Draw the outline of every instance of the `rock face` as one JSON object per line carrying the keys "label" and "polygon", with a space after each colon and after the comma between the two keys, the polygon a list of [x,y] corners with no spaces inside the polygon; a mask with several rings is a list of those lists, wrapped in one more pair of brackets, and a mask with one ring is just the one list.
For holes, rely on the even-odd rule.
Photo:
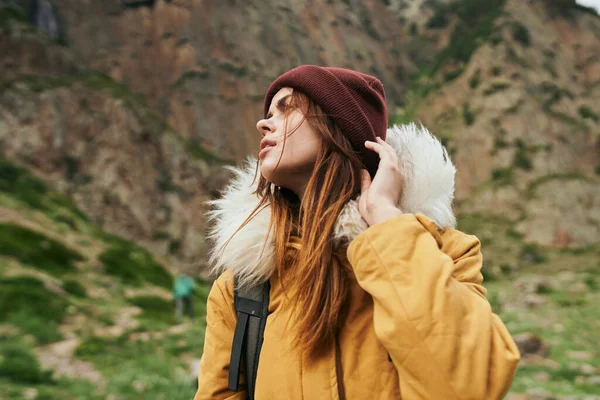
{"label": "rock face", "polygon": [[259,138],[253,126],[261,114],[263,94],[271,80],[295,65],[306,63],[349,67],[378,76],[385,85],[390,109],[423,124],[446,141],[457,166],[457,207],[459,213],[496,213],[510,219],[524,240],[550,246],[575,247],[597,243],[600,238],[600,184],[600,111],[597,100],[600,86],[600,18],[580,10],[558,14],[549,0],[492,0],[482,12],[454,0],[372,1],[253,2],[186,0],[125,1],[25,0],[17,2],[23,18],[35,23],[44,36],[31,25],[0,21],[1,86],[0,101],[0,139],[5,155],[26,165],[72,195],[77,205],[107,230],[122,234],[183,265],[199,265],[205,255],[203,210],[199,203],[216,194],[228,175],[217,166],[224,158],[237,162],[257,150]]}
{"label": "rock face", "polygon": [[[600,90],[600,17],[574,8],[556,11],[554,2],[539,0],[527,2],[506,0],[492,22],[475,19],[479,43],[467,63],[449,57],[455,53],[459,59],[469,38],[457,28],[470,33],[460,9],[456,14],[448,13],[450,22],[447,26],[427,30],[436,43],[448,41],[448,61],[441,65],[439,73],[429,77],[427,96],[416,98],[411,118],[422,121],[433,131],[445,138],[458,169],[457,192],[458,211],[462,213],[494,213],[511,219],[524,240],[547,246],[574,247],[597,243],[600,239],[600,180],[600,109],[598,100]],[[489,32],[483,28],[489,22]]]}
{"label": "rock face", "polygon": [[142,99],[104,75],[89,70],[78,63],[68,50],[58,45],[46,42],[26,26],[15,25],[9,34],[1,37],[0,48],[5,64],[13,67],[7,70],[6,80],[0,92],[0,142],[4,156],[27,166],[39,175],[54,183],[59,190],[70,195],[76,205],[101,227],[145,245],[157,255],[168,257],[171,265],[175,267],[201,269],[205,258],[203,202],[209,199],[220,176],[219,159],[171,130],[147,107]]}
{"label": "rock face", "polygon": [[382,1],[362,2],[345,2],[321,0],[309,2],[288,1],[269,2],[207,1],[203,0],[155,1],[91,1],[59,0],[54,2],[68,29],[68,45],[92,67],[102,71],[143,95],[148,102],[170,125],[184,136],[195,139],[225,157],[240,160],[250,151],[256,152],[260,138],[254,127],[261,113],[263,97],[270,82],[286,70],[298,64],[313,64],[346,66],[377,75],[384,82],[391,105],[397,103],[402,97],[410,62],[403,48],[405,34],[392,5],[388,6]]}

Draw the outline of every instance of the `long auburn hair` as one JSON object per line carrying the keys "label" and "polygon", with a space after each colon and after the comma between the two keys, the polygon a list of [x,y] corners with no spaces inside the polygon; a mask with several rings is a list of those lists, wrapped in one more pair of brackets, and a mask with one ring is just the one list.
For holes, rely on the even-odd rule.
{"label": "long auburn hair", "polygon": [[[243,228],[264,206],[271,206],[271,219],[267,239],[274,232],[276,266],[281,284],[288,298],[293,298],[293,318],[297,328],[295,342],[299,349],[312,356],[316,356],[333,344],[336,335],[343,323],[347,313],[346,306],[349,290],[348,278],[345,263],[345,248],[334,248],[332,236],[336,220],[344,205],[360,192],[360,171],[363,163],[332,117],[324,114],[321,108],[303,93],[293,90],[284,110],[285,123],[284,132],[288,132],[288,117],[296,108],[302,112],[304,118],[284,138],[283,145],[285,149],[286,137],[294,133],[304,121],[323,138],[312,173],[301,199],[291,190],[271,184],[260,174],[256,192],[260,199],[259,204],[236,232]],[[285,288],[292,281],[293,291],[289,294]],[[258,176],[259,162],[255,172]]]}

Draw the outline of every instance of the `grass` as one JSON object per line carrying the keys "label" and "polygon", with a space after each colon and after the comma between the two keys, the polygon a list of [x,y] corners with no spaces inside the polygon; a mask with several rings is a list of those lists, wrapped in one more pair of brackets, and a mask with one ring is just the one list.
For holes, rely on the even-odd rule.
{"label": "grass", "polygon": [[543,263],[547,261],[547,257],[544,252],[540,247],[535,244],[525,244],[522,248],[520,254],[520,258],[522,262],[532,264],[539,264]]}
{"label": "grass", "polygon": [[61,243],[42,234],[13,223],[0,223],[0,254],[13,257],[23,263],[45,271],[54,275],[59,276],[63,274],[74,270],[76,263],[85,259],[81,254],[74,250],[68,248]]}
{"label": "grass", "polygon": [[87,296],[87,292],[84,286],[79,283],[78,281],[71,279],[64,281],[62,286],[65,291],[72,295],[76,297],[82,298],[86,298]]}
{"label": "grass", "polygon": [[57,326],[63,319],[66,314],[66,310],[70,303],[63,297],[52,293],[45,289],[42,281],[32,277],[20,276],[22,277],[5,278],[0,281],[0,322],[8,322],[18,327],[25,333],[33,335],[40,344],[56,341],[62,338],[57,330]]}
{"label": "grass", "polygon": [[21,8],[6,5],[2,5],[0,8],[0,28],[5,27],[8,22],[11,21],[28,22],[27,17]]}
{"label": "grass", "polygon": [[46,183],[35,176],[25,168],[18,166],[4,158],[0,157],[0,193],[3,193],[13,198],[19,202],[32,208],[42,211],[51,215],[60,212],[70,215],[71,220],[80,220],[85,222],[89,222],[88,217],[74,205],[72,201],[67,197],[50,190]]}
{"label": "grass", "polygon": [[195,380],[189,377],[188,367],[180,356],[185,353],[199,359],[203,347],[204,329],[204,324],[197,323],[181,334],[168,335],[155,339],[150,339],[145,341],[133,339],[129,332],[117,338],[110,338],[89,337],[84,339],[76,351],[77,356],[93,363],[96,368],[107,377],[106,397],[115,396],[125,399],[131,398],[174,399],[189,399],[193,397],[195,392]]}
{"label": "grass", "polygon": [[448,62],[459,62],[466,63],[470,60],[471,56],[481,43],[487,40],[493,31],[494,27],[493,24],[495,20],[502,12],[504,5],[504,0],[492,0],[485,2],[478,0],[456,0],[446,5],[440,2],[433,18],[445,18],[438,16],[443,14],[447,15],[454,14],[458,17],[459,21],[452,32],[449,44],[439,55],[432,69],[436,71],[444,64]]}
{"label": "grass", "polygon": [[[581,398],[597,393],[597,387],[586,382],[586,375],[581,372],[581,365],[588,364],[595,368],[600,368],[600,350],[597,345],[597,333],[600,329],[600,309],[596,306],[600,300],[598,285],[600,281],[600,249],[597,245],[576,249],[551,249],[523,243],[521,234],[514,232],[515,221],[500,215],[485,213],[458,216],[459,229],[467,233],[476,235],[482,241],[484,285],[488,292],[488,298],[495,313],[499,315],[512,335],[529,332],[539,336],[549,349],[547,357],[556,367],[536,363],[523,356],[510,393],[524,393],[533,388],[541,388],[556,396],[571,396]],[[536,294],[544,299],[544,303],[533,308],[525,307],[524,298],[527,294],[516,284],[516,280],[525,282],[541,279],[546,281],[537,286]],[[586,351],[590,359],[578,360],[569,354],[573,351]],[[521,260],[523,256],[539,263],[527,264]],[[548,380],[539,379],[539,373],[547,374]]]}
{"label": "grass", "polygon": [[139,307],[143,310],[143,318],[159,322],[174,323],[174,313],[175,307],[173,302],[165,300],[163,298],[156,296],[139,296],[137,297],[129,298],[128,301],[132,304]]}
{"label": "grass", "polygon": [[19,343],[5,343],[0,346],[0,378],[5,378],[13,382],[17,382],[25,384],[29,384],[52,383],[52,372],[42,370],[38,359],[31,349],[23,344]]}
{"label": "grass", "polygon": [[526,197],[529,199],[533,198],[538,187],[552,180],[559,180],[563,181],[574,180],[580,180],[588,182],[596,182],[593,178],[588,177],[578,172],[572,172],[574,173],[553,174],[549,174],[536,179],[529,182],[528,186],[525,192]]}
{"label": "grass", "polygon": [[214,152],[202,146],[192,139],[188,139],[185,144],[187,152],[195,158],[206,162],[210,165],[217,165],[228,164],[232,163],[232,161],[221,157]]}
{"label": "grass", "polygon": [[[532,310],[521,306],[518,310],[503,311],[503,306],[496,309],[511,333],[531,332],[540,337],[549,348],[548,359],[556,363],[556,367],[544,366],[525,360],[521,363],[511,389],[511,393],[523,393],[532,388],[541,388],[557,396],[578,396],[578,398],[597,393],[597,387],[585,383],[585,375],[579,368],[584,364],[589,364],[596,368],[600,368],[600,352],[596,346],[597,338],[595,334],[599,329],[600,313],[596,305],[600,298],[600,293],[591,291],[582,293],[570,293],[567,283],[561,283],[563,287],[548,293],[544,293],[540,295],[548,301]],[[501,298],[500,303],[509,302],[518,295],[511,280],[501,279],[485,285],[491,298]],[[521,273],[520,280],[543,276],[554,281],[558,272],[568,270],[569,266],[557,266],[546,268],[545,273]],[[572,359],[568,353],[573,351],[587,351],[591,358],[587,360]],[[547,374],[548,378],[545,382],[538,378],[540,373]],[[576,280],[582,280],[584,275],[576,274]]]}
{"label": "grass", "polygon": [[154,285],[163,287],[170,290],[172,286],[172,276],[160,263],[156,262],[150,253],[142,247],[138,246],[131,242],[113,235],[105,234],[104,237],[110,246],[99,255],[99,259],[102,263],[107,274],[117,277],[124,283],[139,286],[146,282]]}

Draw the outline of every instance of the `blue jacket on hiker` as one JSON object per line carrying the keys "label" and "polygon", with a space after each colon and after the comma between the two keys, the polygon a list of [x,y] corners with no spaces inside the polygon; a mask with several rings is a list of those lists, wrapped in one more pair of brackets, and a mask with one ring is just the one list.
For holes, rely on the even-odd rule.
{"label": "blue jacket on hiker", "polygon": [[173,293],[175,298],[180,298],[189,296],[193,293],[195,285],[193,279],[186,275],[181,276],[177,277],[174,283],[173,289]]}

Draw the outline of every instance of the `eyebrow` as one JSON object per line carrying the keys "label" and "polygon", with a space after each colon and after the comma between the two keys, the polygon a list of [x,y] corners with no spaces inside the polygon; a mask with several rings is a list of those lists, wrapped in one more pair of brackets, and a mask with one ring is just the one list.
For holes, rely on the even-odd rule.
{"label": "eyebrow", "polygon": [[[290,96],[291,98],[291,94],[287,94],[289,95],[284,96],[277,101],[276,107],[279,111],[283,111],[285,109],[286,101]],[[273,116],[271,115],[273,114],[272,111],[269,110],[268,115],[267,113],[266,119],[268,119]]]}

